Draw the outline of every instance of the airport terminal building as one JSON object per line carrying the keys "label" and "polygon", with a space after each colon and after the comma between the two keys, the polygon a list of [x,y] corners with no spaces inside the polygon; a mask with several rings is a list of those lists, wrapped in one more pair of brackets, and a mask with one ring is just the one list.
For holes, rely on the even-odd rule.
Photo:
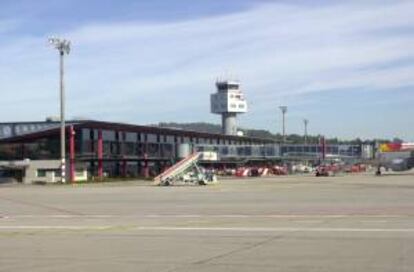
{"label": "airport terminal building", "polygon": [[[92,178],[115,177],[149,177],[154,176],[192,152],[199,151],[215,151],[218,155],[218,164],[236,164],[252,162],[271,163],[280,162],[284,159],[319,159],[324,155],[358,158],[364,157],[366,147],[359,145],[303,145],[281,144],[269,139],[217,134],[166,128],[86,120],[66,122],[66,129],[67,179],[71,181],[79,181]],[[52,182],[60,180],[60,122],[46,121],[44,122],[22,122],[0,123],[0,167],[5,178],[12,178],[25,183],[38,182]]]}

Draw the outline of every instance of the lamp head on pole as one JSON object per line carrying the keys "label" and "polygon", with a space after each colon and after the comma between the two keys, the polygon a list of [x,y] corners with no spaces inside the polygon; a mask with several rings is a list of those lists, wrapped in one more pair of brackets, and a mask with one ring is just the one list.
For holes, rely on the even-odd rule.
{"label": "lamp head on pole", "polygon": [[48,39],[50,45],[54,46],[57,50],[58,49],[61,54],[69,54],[71,49],[71,43],[69,40],[52,37]]}
{"label": "lamp head on pole", "polygon": [[287,106],[279,106],[279,108],[282,112],[284,115],[287,111]]}

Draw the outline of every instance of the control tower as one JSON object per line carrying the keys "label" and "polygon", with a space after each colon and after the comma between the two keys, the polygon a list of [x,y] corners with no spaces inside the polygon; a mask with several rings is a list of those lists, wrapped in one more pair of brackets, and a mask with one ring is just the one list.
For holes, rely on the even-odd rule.
{"label": "control tower", "polygon": [[228,135],[237,135],[237,125],[236,118],[237,114],[243,113],[247,112],[247,103],[242,92],[239,88],[241,84],[237,81],[224,80],[224,81],[219,80],[216,82],[217,92],[211,95],[211,112],[215,114],[222,114],[222,128],[223,134]]}

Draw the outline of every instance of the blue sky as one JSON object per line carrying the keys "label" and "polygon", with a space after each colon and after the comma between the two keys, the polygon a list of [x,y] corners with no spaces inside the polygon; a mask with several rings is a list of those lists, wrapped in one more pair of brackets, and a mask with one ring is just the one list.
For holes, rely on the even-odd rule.
{"label": "blue sky", "polygon": [[239,117],[240,126],[277,131],[281,130],[281,116],[276,107],[283,104],[288,106],[287,132],[303,133],[302,118],[309,119],[309,133],[346,138],[398,137],[414,141],[413,115],[414,110],[414,1],[357,1],[292,1],[214,0],[90,1],[56,1],[2,0],[0,4],[0,87],[2,95],[0,111],[0,121],[42,120],[47,116],[58,114],[58,54],[46,44],[48,36],[59,36],[71,39],[73,43],[72,53],[67,59],[67,116],[143,124],[171,121],[178,122],[202,121],[219,123],[220,117],[209,113],[209,96],[213,91],[215,78],[229,75],[239,79],[249,103],[250,112]]}

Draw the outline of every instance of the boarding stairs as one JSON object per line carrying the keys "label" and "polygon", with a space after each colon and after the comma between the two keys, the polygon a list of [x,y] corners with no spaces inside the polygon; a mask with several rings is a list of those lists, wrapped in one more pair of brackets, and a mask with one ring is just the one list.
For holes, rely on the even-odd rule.
{"label": "boarding stairs", "polygon": [[203,156],[203,152],[196,152],[191,154],[187,157],[181,160],[160,174],[154,178],[154,185],[166,186],[180,184],[190,184],[205,185],[217,182],[215,175],[211,173],[207,173],[200,168],[197,163]]}

